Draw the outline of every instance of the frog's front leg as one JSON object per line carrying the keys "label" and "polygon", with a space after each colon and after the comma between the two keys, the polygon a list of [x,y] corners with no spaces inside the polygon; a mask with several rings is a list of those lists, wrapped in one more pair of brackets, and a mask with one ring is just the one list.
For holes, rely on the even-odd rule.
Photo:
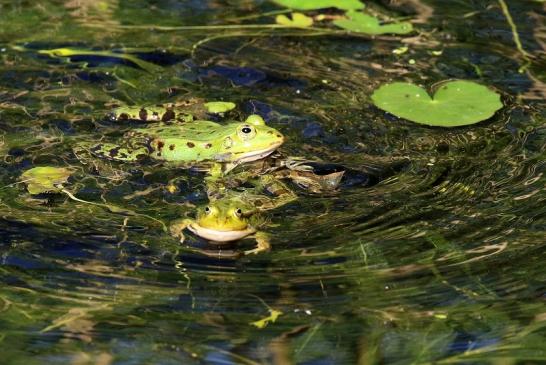
{"label": "frog's front leg", "polygon": [[287,157],[283,164],[284,167],[291,171],[313,171],[313,167],[306,164],[312,161],[302,157]]}
{"label": "frog's front leg", "polygon": [[208,175],[206,178],[210,180],[220,179],[222,178],[237,166],[236,164],[228,162],[213,162],[208,171]]}
{"label": "frog's front leg", "polygon": [[244,252],[245,255],[253,254],[257,254],[261,252],[265,252],[270,250],[271,246],[269,236],[267,233],[259,231],[255,233],[255,239],[257,243],[256,248]]}
{"label": "frog's front leg", "polygon": [[208,174],[205,178],[207,193],[208,197],[213,200],[217,199],[225,194],[227,189],[234,188],[239,186],[250,177],[249,173],[245,172],[234,174],[230,174],[226,176],[227,172],[231,169],[232,164],[220,163],[216,163],[209,169]]}
{"label": "frog's front leg", "polygon": [[223,167],[221,163],[214,163],[210,168],[207,175],[204,180],[205,180],[207,196],[210,198],[208,199],[216,198],[221,195],[225,191],[225,187],[223,181]]}
{"label": "frog's front leg", "polygon": [[179,238],[180,243],[184,243],[185,237],[182,231],[185,229],[190,225],[195,222],[194,220],[186,218],[182,219],[179,219],[172,222],[169,228],[171,235],[175,236],[175,237]]}

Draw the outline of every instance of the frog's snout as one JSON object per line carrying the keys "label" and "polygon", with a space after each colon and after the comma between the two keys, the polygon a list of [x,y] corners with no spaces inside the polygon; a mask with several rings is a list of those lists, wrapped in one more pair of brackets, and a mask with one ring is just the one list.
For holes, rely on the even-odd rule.
{"label": "frog's snout", "polygon": [[278,146],[277,147],[281,145],[285,142],[285,136],[281,133],[278,131],[273,130],[269,132],[269,133],[273,135],[273,142],[270,144],[276,146]]}

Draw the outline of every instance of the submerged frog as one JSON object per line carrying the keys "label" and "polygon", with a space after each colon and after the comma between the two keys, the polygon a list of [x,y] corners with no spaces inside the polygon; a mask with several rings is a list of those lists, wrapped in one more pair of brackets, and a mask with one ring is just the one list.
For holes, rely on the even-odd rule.
{"label": "submerged frog", "polygon": [[108,115],[109,119],[119,121],[133,120],[143,122],[167,122],[171,121],[182,122],[190,122],[196,119],[204,119],[207,115],[206,103],[201,99],[195,98],[190,98],[177,101],[176,103],[153,105],[129,106],[120,106],[113,109]]}
{"label": "submerged frog", "polygon": [[233,122],[223,125],[214,122],[202,120],[180,125],[162,125],[132,130],[124,135],[125,143],[121,145],[110,143],[100,143],[92,145],[89,149],[93,155],[116,161],[135,161],[146,157],[171,163],[177,166],[186,167],[196,166],[205,163],[220,163],[220,167],[214,166],[213,171],[225,172],[242,163],[258,160],[267,156],[278,148],[284,141],[284,136],[277,130],[266,125],[263,119],[258,115],[250,115],[245,122]]}
{"label": "submerged frog", "polygon": [[124,106],[113,109],[108,115],[110,119],[119,121],[134,120],[145,122],[165,122],[174,120],[184,122],[193,120],[193,116],[191,114],[175,109],[174,107],[158,105],[153,105],[151,106]]}
{"label": "submerged frog", "polygon": [[[205,207],[199,208],[195,219],[181,219],[173,222],[170,228],[171,234],[180,238],[180,242],[184,242],[185,238],[183,232],[186,228],[196,235],[213,242],[217,245],[221,245],[249,237],[253,237],[258,245],[253,249],[244,251],[244,255],[255,254],[270,250],[269,235],[259,229],[266,224],[266,219],[260,214],[267,210],[274,209],[295,200],[297,196],[283,184],[271,178],[266,177],[261,181],[267,181],[272,185],[262,187],[268,192],[276,197],[272,197],[255,193],[253,189],[249,189],[242,191],[225,191],[223,197],[212,201]],[[210,256],[221,256],[219,251],[206,250],[201,252]]]}

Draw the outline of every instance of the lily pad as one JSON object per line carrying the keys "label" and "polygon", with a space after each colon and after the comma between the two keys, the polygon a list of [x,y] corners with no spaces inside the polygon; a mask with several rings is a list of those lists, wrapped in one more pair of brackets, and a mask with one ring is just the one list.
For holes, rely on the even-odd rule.
{"label": "lily pad", "polygon": [[408,83],[399,82],[383,85],[372,94],[371,99],[377,107],[399,117],[421,124],[446,127],[454,127],[474,124],[489,118],[498,110],[503,107],[499,94],[482,85],[469,81],[459,80],[444,83],[438,88],[432,99],[425,90],[418,86]]}
{"label": "lily pad", "polygon": [[373,35],[386,34],[406,34],[412,32],[413,30],[412,24],[408,22],[397,22],[381,25],[379,19],[373,16],[360,12],[350,11],[346,13],[347,19],[338,19],[333,22],[338,27],[351,31]]}
{"label": "lily pad", "polygon": [[207,112],[216,114],[220,113],[224,113],[233,109],[236,107],[236,104],[231,102],[208,102],[203,105],[207,108]]}
{"label": "lily pad", "polygon": [[27,184],[27,189],[30,194],[38,194],[55,191],[61,191],[60,185],[66,182],[69,177],[72,173],[72,171],[66,168],[62,168],[46,166],[36,167],[24,172],[21,176],[22,181]]}
{"label": "lily pad", "polygon": [[291,14],[291,19],[287,17],[287,16],[283,14],[277,15],[276,19],[276,23],[282,25],[293,27],[300,27],[298,28],[310,27],[313,23],[313,18],[307,16],[301,13],[296,12]]}
{"label": "lily pad", "polygon": [[310,10],[326,8],[337,8],[343,10],[355,10],[364,8],[364,4],[363,4],[358,0],[272,0],[276,3],[282,6],[293,9],[302,10]]}

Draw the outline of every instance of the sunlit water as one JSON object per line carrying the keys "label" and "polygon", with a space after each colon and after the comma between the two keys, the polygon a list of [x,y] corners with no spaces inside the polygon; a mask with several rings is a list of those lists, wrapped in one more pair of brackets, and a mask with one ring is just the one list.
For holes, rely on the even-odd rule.
{"label": "sunlit water", "polygon": [[[219,364],[530,363],[546,361],[546,325],[544,252],[546,220],[545,166],[546,162],[544,24],[543,4],[537,1],[508,2],[527,57],[516,48],[511,30],[497,2],[387,1],[366,2],[375,11],[413,18],[420,33],[409,37],[380,37],[374,40],[348,35],[319,35],[306,30],[236,29],[152,29],[148,26],[214,25],[272,23],[273,17],[239,19],[278,8],[264,1],[114,1],[0,2],[0,108],[1,148],[0,233],[1,237],[0,344],[3,364]],[[72,153],[75,143],[99,139],[103,134],[121,133],[136,125],[113,123],[103,117],[113,103],[166,103],[184,97],[236,101],[238,116],[258,113],[289,138],[281,150],[287,154],[340,164],[349,169],[338,192],[315,195],[293,186],[300,199],[267,214],[273,247],[269,253],[232,260],[215,260],[194,252],[163,231],[161,224],[192,213],[192,206],[206,202],[202,174],[185,170],[80,160]],[[392,80],[407,80],[428,87],[449,78],[465,78],[489,85],[502,94],[505,108],[488,121],[469,127],[449,129],[429,128],[402,121],[375,108],[368,97],[377,86]],[[68,187],[81,199],[124,207],[139,215],[115,214],[101,207],[68,200],[65,195],[31,197],[17,180],[24,169],[42,165],[75,167]],[[158,66],[153,72],[104,58],[55,59],[37,51],[65,46],[102,50],[138,49],[140,58]],[[252,324],[274,312],[280,316],[260,329]],[[391,52],[405,44],[410,50],[400,56]],[[166,187],[170,181],[180,189],[174,195]],[[196,237],[188,237],[190,246],[203,244]],[[251,247],[248,239],[239,246]]]}

